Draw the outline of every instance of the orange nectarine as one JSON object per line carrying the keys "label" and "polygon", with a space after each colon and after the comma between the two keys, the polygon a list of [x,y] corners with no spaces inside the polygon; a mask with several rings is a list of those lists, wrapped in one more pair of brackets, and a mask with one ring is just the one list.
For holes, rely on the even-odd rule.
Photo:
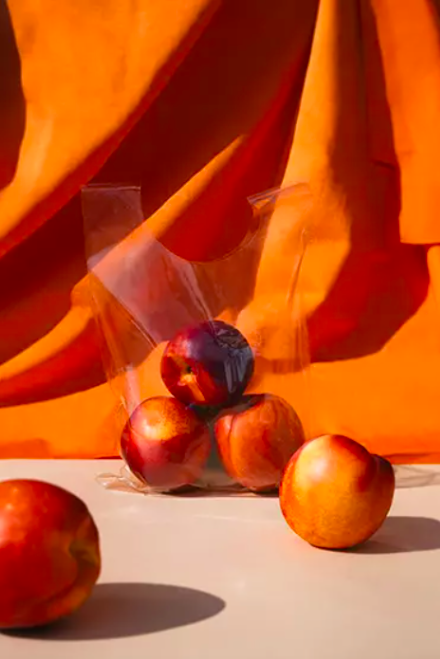
{"label": "orange nectarine", "polygon": [[12,480],[0,482],[0,628],[24,628],[45,625],[71,613],[80,607],[89,596],[100,573],[100,556],[98,532],[94,522],[85,504],[77,497],[63,489],[45,482],[28,480]]}
{"label": "orange nectarine", "polygon": [[191,409],[176,399],[162,396],[157,396],[142,402],[134,411],[126,425],[121,438],[121,448],[122,454],[131,472],[144,483],[159,491],[174,490],[194,483],[199,477],[208,459],[211,447],[209,428],[201,418]]}
{"label": "orange nectarine", "polygon": [[220,455],[225,469],[231,478],[251,490],[259,492],[270,491],[278,487],[283,470],[292,455],[304,441],[303,429],[295,411],[283,398],[269,394],[253,394],[243,398],[242,403],[223,412],[215,423],[214,429]]}
{"label": "orange nectarine", "polygon": [[394,471],[390,463],[382,457],[370,454],[363,446],[352,440],[342,436],[326,435],[307,442],[296,452],[287,465],[280,489],[280,503],[282,512],[290,527],[301,537],[314,546],[331,549],[342,549],[352,547],[365,541],[379,529],[386,517],[392,504],[395,487]]}

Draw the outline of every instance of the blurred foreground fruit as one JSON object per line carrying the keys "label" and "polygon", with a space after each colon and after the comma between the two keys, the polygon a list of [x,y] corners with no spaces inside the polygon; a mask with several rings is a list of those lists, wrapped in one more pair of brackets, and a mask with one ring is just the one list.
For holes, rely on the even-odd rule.
{"label": "blurred foreground fruit", "polygon": [[163,491],[172,490],[194,483],[200,476],[209,456],[211,446],[209,430],[203,420],[199,418],[195,412],[176,399],[159,396],[145,400],[135,409],[124,429],[121,440],[121,450],[126,463],[135,476],[151,487]]}
{"label": "blurred foreground fruit", "polygon": [[214,406],[228,404],[238,399],[244,391],[253,374],[254,362],[253,352],[243,335],[234,327],[222,321],[213,320],[204,322],[181,331],[169,342],[162,358],[161,373],[163,380],[170,393],[185,404],[209,405]]}
{"label": "blurred foreground fruit", "polygon": [[34,627],[48,624],[75,611],[87,600],[100,573],[100,556],[98,531],[86,506],[79,498],[61,488],[45,482],[28,480],[12,480],[0,482],[0,629]]}
{"label": "blurred foreground fruit", "polygon": [[255,394],[244,397],[241,404],[227,410],[215,422],[215,434],[222,462],[230,477],[250,490],[259,492],[270,491],[278,487],[284,468],[292,455],[304,441],[302,426],[294,409],[280,397],[268,394]]}
{"label": "blurred foreground fruit", "polygon": [[314,546],[331,549],[342,549],[355,546],[365,541],[377,531],[385,519],[391,507],[395,488],[395,480],[393,468],[387,460],[379,456],[370,454],[363,446],[343,436],[327,435],[312,440],[299,449],[289,462],[284,474],[280,490],[280,503],[283,514],[290,527],[301,537]]}

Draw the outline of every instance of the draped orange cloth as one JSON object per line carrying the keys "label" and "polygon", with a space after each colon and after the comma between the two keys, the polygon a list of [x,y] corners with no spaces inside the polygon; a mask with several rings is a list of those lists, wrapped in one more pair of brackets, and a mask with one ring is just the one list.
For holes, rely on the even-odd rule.
{"label": "draped orange cloth", "polygon": [[[346,434],[396,461],[437,461],[440,457],[440,223],[437,219],[440,207],[440,6],[436,0],[169,0],[136,2],[59,0],[0,0],[0,457],[98,457],[116,455],[119,429],[116,402],[102,371],[96,330],[87,302],[87,275],[78,189],[89,180],[141,182],[147,219],[170,248],[191,259],[213,259],[241,241],[250,218],[245,197],[268,188],[306,180],[314,196],[314,239],[305,257],[299,288],[306,304],[312,361],[312,434],[335,432]],[[249,311],[257,310],[290,269],[288,243],[281,254],[268,238],[261,254]]]}

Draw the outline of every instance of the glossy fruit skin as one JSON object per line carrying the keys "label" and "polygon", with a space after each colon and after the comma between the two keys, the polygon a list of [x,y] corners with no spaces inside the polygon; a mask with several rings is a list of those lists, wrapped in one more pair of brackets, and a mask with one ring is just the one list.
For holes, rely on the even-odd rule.
{"label": "glossy fruit skin", "polygon": [[143,401],[133,412],[122,433],[121,442],[122,455],[133,474],[147,485],[159,491],[171,491],[193,483],[199,478],[208,459],[211,447],[209,429],[205,422],[192,410],[179,401],[171,397],[157,396]]}
{"label": "glossy fruit skin", "polygon": [[239,399],[245,390],[253,374],[254,366],[254,358],[252,350],[245,338],[236,328],[222,321],[214,320],[204,322],[181,331],[168,343],[161,361],[161,375],[164,383],[172,395],[187,405],[193,404],[215,406],[230,404]]}
{"label": "glossy fruit skin", "polygon": [[51,623],[75,611],[88,599],[99,576],[101,563],[98,530],[85,504],[78,497],[63,489],[43,481],[23,480],[0,481],[0,628],[5,629],[38,627]]}
{"label": "glossy fruit skin", "polygon": [[285,467],[291,457],[304,441],[304,435],[301,423],[294,409],[283,398],[270,394],[255,394],[244,397],[242,403],[224,411],[215,422],[214,430],[220,456],[225,469],[231,478],[248,489],[257,492],[272,491],[278,487]]}
{"label": "glossy fruit skin", "polygon": [[393,467],[385,458],[371,454],[360,444],[348,438],[337,435],[324,435],[308,442],[293,455],[286,468],[280,489],[280,506],[287,523],[298,535],[313,546],[330,549],[346,549],[363,543],[379,529],[386,517],[392,504],[395,488],[395,477]]}

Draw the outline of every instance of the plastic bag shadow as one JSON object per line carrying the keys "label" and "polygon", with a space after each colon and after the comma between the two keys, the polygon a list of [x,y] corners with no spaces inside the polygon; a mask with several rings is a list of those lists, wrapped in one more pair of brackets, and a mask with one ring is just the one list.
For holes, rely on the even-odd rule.
{"label": "plastic bag shadow", "polygon": [[395,466],[396,483],[396,487],[404,489],[409,488],[414,488],[440,485],[440,469],[426,465],[419,465],[421,466],[406,464],[399,464]]}

